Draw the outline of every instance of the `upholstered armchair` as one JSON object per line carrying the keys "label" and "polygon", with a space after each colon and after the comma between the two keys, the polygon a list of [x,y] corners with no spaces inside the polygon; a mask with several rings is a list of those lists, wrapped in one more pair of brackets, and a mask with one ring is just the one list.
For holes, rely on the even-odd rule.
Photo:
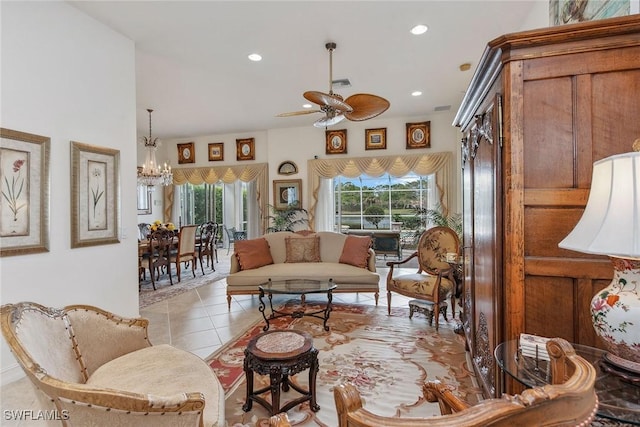
{"label": "upholstered armchair", "polygon": [[69,306],[62,309],[49,308],[35,303],[4,304],[0,309],[2,333],[20,365],[36,390],[40,407],[33,410],[49,410],[58,415],[59,420],[49,425],[78,426],[144,426],[163,427],[190,426],[199,427],[224,426],[224,393],[219,382],[208,365],[195,355],[168,345],[151,346],[147,334],[148,321],[142,318],[126,319],[94,307],[81,305]]}
{"label": "upholstered armchair", "polygon": [[[387,294],[388,312],[391,313],[391,293],[395,292],[408,297],[432,303],[437,331],[440,310],[446,310],[446,299],[450,297],[452,311],[455,311],[455,298],[456,284],[453,267],[447,261],[447,254],[452,253],[457,257],[459,250],[459,239],[455,231],[447,227],[433,227],[422,234],[418,242],[417,250],[406,259],[399,261],[386,262],[389,269],[387,276]],[[416,257],[418,262],[418,270],[414,273],[405,273],[397,274],[397,270]],[[446,311],[444,313],[446,319]]]}
{"label": "upholstered armchair", "polygon": [[[334,396],[338,417],[338,427],[421,427],[426,426],[441,427],[538,426],[588,426],[595,416],[598,402],[594,389],[596,374],[595,368],[583,358],[577,355],[571,345],[563,339],[556,338],[548,342],[547,347],[552,363],[552,384],[533,388],[516,395],[504,395],[500,398],[488,399],[471,406],[454,396],[451,389],[438,382],[426,382],[423,388],[425,397],[429,402],[439,402],[441,415],[427,418],[409,418],[385,417],[374,414],[365,409],[357,388],[350,383],[334,387]],[[270,418],[270,427],[290,427],[287,415],[280,413]]]}

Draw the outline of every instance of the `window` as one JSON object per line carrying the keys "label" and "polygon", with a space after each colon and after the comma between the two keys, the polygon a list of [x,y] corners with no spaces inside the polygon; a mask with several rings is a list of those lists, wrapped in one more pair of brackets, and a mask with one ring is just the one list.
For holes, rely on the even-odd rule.
{"label": "window", "polygon": [[426,228],[423,217],[416,215],[420,209],[433,209],[435,199],[435,175],[420,176],[414,173],[410,173],[402,177],[397,178],[387,174],[380,177],[373,177],[362,175],[356,178],[348,178],[341,176],[334,178],[334,193],[336,218],[335,229],[392,229],[393,224],[403,229],[415,229]]}
{"label": "window", "polygon": [[[247,197],[247,183],[239,181],[233,184],[226,185],[222,183],[193,185],[188,183],[181,186],[180,195],[180,224],[201,224],[208,221],[219,223],[245,230],[248,220]],[[239,217],[238,224],[234,219],[237,213]]]}

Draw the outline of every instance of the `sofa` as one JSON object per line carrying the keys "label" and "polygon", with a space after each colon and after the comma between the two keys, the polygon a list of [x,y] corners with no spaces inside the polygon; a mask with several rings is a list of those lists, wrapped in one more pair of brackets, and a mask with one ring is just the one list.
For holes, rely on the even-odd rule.
{"label": "sofa", "polygon": [[41,411],[49,417],[50,421],[38,425],[89,426],[142,426],[167,427],[184,426],[203,427],[224,426],[224,390],[209,365],[195,355],[168,345],[151,346],[147,333],[148,319],[125,319],[93,306],[77,305],[56,309],[29,302],[3,305],[0,309],[2,332],[17,360],[36,390]]}
{"label": "sofa", "polygon": [[258,286],[268,281],[299,279],[326,280],[332,279],[337,286],[333,293],[373,292],[377,306],[379,295],[379,276],[376,272],[375,261],[375,253],[371,247],[371,238],[347,235],[333,232],[299,232],[281,231],[267,234],[256,239],[235,242],[229,275],[227,279],[227,299],[230,310],[232,295],[248,295],[259,294]]}

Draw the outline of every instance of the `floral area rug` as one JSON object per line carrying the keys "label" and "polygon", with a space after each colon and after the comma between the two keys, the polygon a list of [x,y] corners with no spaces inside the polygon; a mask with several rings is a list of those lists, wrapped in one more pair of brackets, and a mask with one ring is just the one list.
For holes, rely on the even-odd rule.
{"label": "floral area rug", "polygon": [[154,290],[150,279],[149,271],[146,272],[146,279],[140,280],[139,301],[139,308],[142,309],[156,303],[218,280],[225,278],[229,275],[230,267],[230,255],[226,256],[224,251],[219,250],[219,254],[218,261],[215,265],[215,272],[204,264],[204,276],[198,263],[195,273],[195,279],[190,268],[186,269],[181,269],[181,282],[177,281],[175,266],[172,266],[172,275],[173,285],[171,285],[167,274],[161,275],[159,280],[156,280],[156,290]]}
{"label": "floral area rug", "polygon": [[[289,411],[288,416],[294,426],[311,426],[334,427],[338,425],[333,396],[334,385],[348,382],[356,385],[365,400],[365,407],[378,415],[398,417],[422,417],[440,414],[438,403],[428,403],[423,397],[422,386],[425,380],[439,380],[454,387],[457,395],[471,404],[477,403],[480,391],[466,359],[463,337],[454,333],[455,320],[448,324],[442,319],[438,332],[420,315],[415,315],[411,321],[408,317],[408,309],[396,307],[388,317],[384,307],[335,304],[328,323],[330,332],[324,331],[321,320],[309,317],[297,319],[283,318],[273,321],[272,328],[308,331],[314,338],[314,345],[319,351],[319,370],[316,389],[317,401],[321,408],[318,412],[311,412],[308,401]],[[267,427],[269,415],[265,409],[254,402],[252,410],[246,413],[242,410],[246,388],[243,369],[244,350],[252,337],[262,332],[263,321],[249,328],[240,338],[229,343],[209,358],[210,365],[222,383],[226,398],[225,413],[228,427]],[[308,382],[308,370],[293,376],[293,382],[306,389]],[[268,385],[269,377],[256,375],[254,382],[255,389]],[[298,396],[297,391],[282,392],[281,405]],[[290,301],[286,308],[293,308],[297,303]],[[308,310],[314,304],[307,304]]]}

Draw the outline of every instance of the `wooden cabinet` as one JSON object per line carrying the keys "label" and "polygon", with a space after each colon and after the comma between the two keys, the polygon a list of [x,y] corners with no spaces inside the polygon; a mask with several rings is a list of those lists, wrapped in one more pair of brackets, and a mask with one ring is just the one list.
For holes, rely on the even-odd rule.
{"label": "wooden cabinet", "polygon": [[518,390],[514,383],[504,380],[494,361],[493,349],[502,341],[516,338],[523,332],[552,337],[559,336],[571,342],[600,347],[589,316],[589,304],[593,295],[612,279],[613,270],[607,258],[559,249],[557,244],[570,232],[581,216],[588,197],[593,162],[611,155],[631,151],[632,142],[640,136],[640,15],[625,17],[509,34],[489,42],[454,122],[462,131],[462,167],[464,234],[464,328],[475,371],[487,397]]}

